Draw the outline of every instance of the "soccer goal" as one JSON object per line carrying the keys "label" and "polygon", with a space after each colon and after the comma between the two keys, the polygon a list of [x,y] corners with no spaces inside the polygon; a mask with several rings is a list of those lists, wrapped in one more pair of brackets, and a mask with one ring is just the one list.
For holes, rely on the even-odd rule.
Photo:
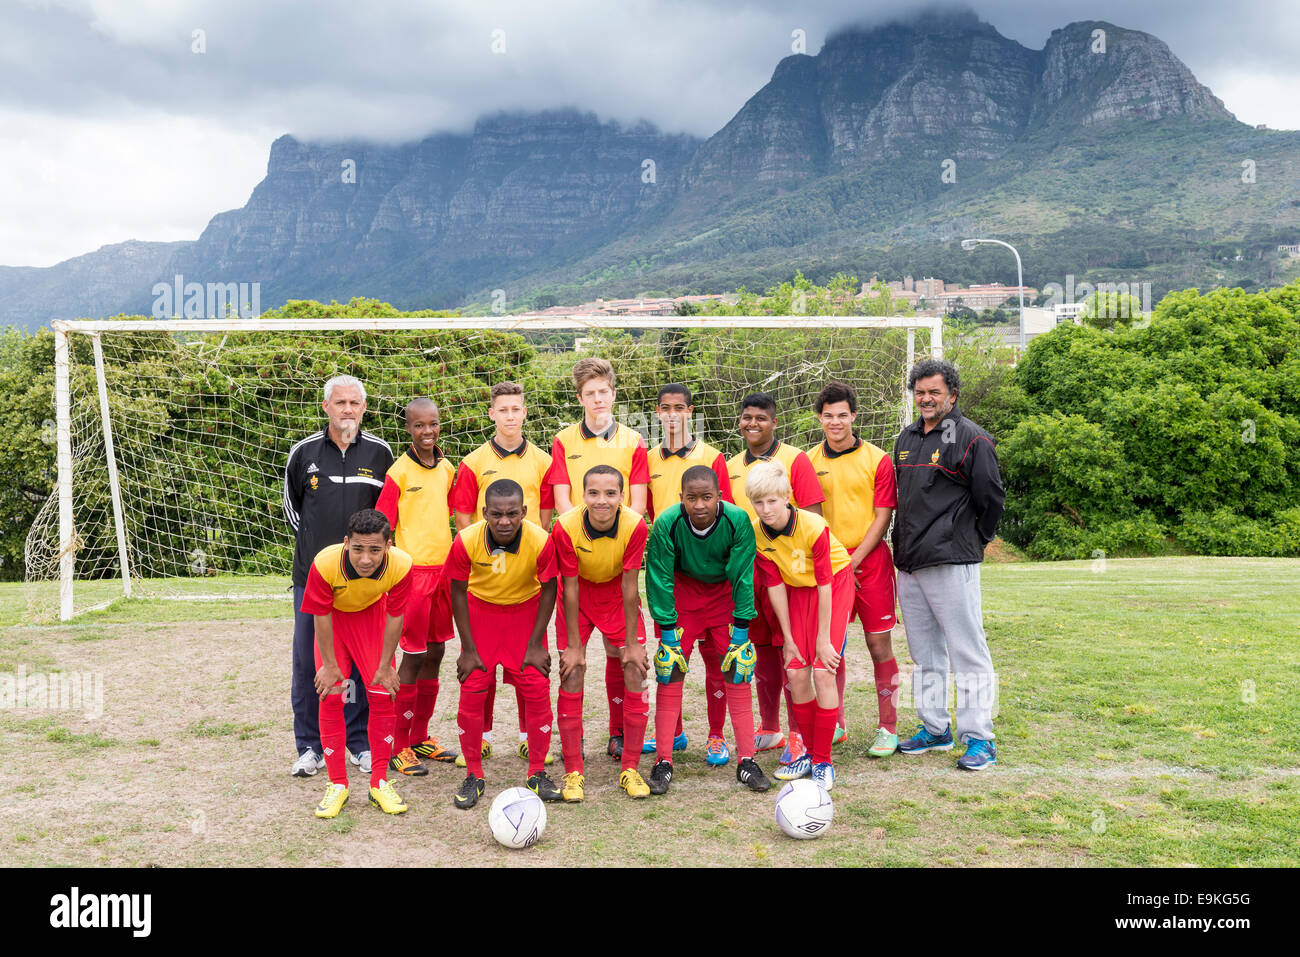
{"label": "soccer goal", "polygon": [[323,382],[334,374],[353,374],[366,384],[368,400],[363,428],[386,439],[398,455],[408,444],[401,413],[410,398],[427,394],[441,406],[443,451],[455,462],[492,434],[486,404],[491,384],[509,379],[526,389],[528,438],[548,451],[551,438],[579,414],[569,373],[576,359],[590,355],[611,360],[617,376],[616,417],[655,444],[662,438],[654,408],[658,386],[679,381],[693,390],[694,432],[729,455],[742,448],[736,429],[740,398],[753,391],[771,392],[779,403],[778,437],[804,448],[821,439],[812,403],[824,383],[835,378],[853,385],[859,396],[859,435],[887,449],[912,410],[905,372],[919,357],[943,355],[941,319],[926,317],[755,316],[748,317],[560,315],[522,317],[55,321],[57,480],[26,539],[27,604],[36,618],[69,618],[125,595],[222,599],[282,597],[288,585],[293,536],[282,514],[283,469],[291,445],[327,424],[321,409]]}

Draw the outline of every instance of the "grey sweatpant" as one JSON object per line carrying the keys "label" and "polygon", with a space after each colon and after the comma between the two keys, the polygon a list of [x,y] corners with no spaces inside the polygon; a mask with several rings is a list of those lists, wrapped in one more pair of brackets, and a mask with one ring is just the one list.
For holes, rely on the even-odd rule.
{"label": "grey sweatpant", "polygon": [[980,564],[948,564],[897,573],[899,603],[911,657],[916,665],[912,678],[914,703],[919,719],[932,734],[942,734],[951,722],[948,706],[948,675],[951,662],[956,692],[956,726],[953,730],[963,744],[970,738],[994,739],[992,720],[996,702],[997,683],[981,619]]}

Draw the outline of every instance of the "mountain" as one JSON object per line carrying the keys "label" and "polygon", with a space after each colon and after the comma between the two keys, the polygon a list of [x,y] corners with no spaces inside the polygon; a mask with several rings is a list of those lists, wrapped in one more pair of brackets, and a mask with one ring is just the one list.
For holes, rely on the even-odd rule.
{"label": "mountain", "polygon": [[664,133],[647,124],[619,125],[573,109],[483,117],[469,133],[439,133],[412,144],[308,143],[283,135],[272,146],[266,175],[243,208],[218,214],[193,244],[124,244],[45,269],[0,269],[0,321],[43,322],[50,316],[150,310],[152,283],[179,275],[197,282],[260,282],[263,309],[293,298],[374,296],[408,308],[484,303],[500,288],[511,310],[545,299],[568,302],[645,292],[700,292],[782,281],[799,269],[819,279],[841,269],[861,275],[933,274],[957,281],[1016,278],[1007,256],[961,253],[954,242],[963,235],[992,234],[1016,243],[1025,259],[1027,283],[1143,278],[1158,287],[1268,281],[1279,267],[1270,250],[1300,237],[1300,134],[1253,129],[1239,122],[1158,38],[1101,21],[1083,21],[1053,31],[1042,50],[1025,48],[966,10],[840,30],[814,55],[790,55],[724,127],[706,140]]}

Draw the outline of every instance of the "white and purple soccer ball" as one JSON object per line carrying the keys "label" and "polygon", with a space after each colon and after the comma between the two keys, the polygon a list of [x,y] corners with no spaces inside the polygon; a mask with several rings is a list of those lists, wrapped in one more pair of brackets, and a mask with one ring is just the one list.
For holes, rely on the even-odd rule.
{"label": "white and purple soccer ball", "polygon": [[798,779],[785,784],[776,796],[775,810],[777,823],[785,834],[791,838],[803,840],[819,837],[829,829],[833,816],[833,804],[830,794],[820,785],[809,779]]}
{"label": "white and purple soccer ball", "polygon": [[546,808],[538,795],[525,787],[512,787],[500,793],[493,801],[488,816],[489,826],[494,837],[501,845],[513,849],[522,849],[534,845],[543,834],[547,820]]}

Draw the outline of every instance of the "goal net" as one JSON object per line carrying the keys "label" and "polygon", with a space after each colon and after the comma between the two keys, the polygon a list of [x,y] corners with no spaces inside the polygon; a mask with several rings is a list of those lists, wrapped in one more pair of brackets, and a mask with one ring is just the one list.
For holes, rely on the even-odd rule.
{"label": "goal net", "polygon": [[525,435],[548,451],[552,436],[581,415],[569,374],[575,360],[589,355],[607,358],[617,373],[616,419],[642,433],[652,447],[663,438],[654,408],[659,385],[685,383],[694,394],[694,432],[730,456],[744,446],[736,430],[741,397],[756,390],[770,392],[778,399],[778,436],[805,449],[822,438],[812,405],[819,390],[832,378],[852,384],[859,396],[858,434],[887,449],[912,408],[903,381],[914,359],[942,353],[940,320],[921,317],[550,317],[59,321],[56,330],[57,484],[26,538],[26,575],[28,606],[35,618],[70,617],[126,594],[222,598],[282,596],[288,584],[294,538],[282,512],[284,466],[295,441],[324,427],[322,385],[333,374],[354,374],[368,389],[364,428],[387,440],[397,455],[408,445],[402,413],[409,399],[426,394],[440,405],[442,423],[441,448],[455,462],[492,435],[486,402],[491,384],[510,379],[525,387],[528,416]]}

